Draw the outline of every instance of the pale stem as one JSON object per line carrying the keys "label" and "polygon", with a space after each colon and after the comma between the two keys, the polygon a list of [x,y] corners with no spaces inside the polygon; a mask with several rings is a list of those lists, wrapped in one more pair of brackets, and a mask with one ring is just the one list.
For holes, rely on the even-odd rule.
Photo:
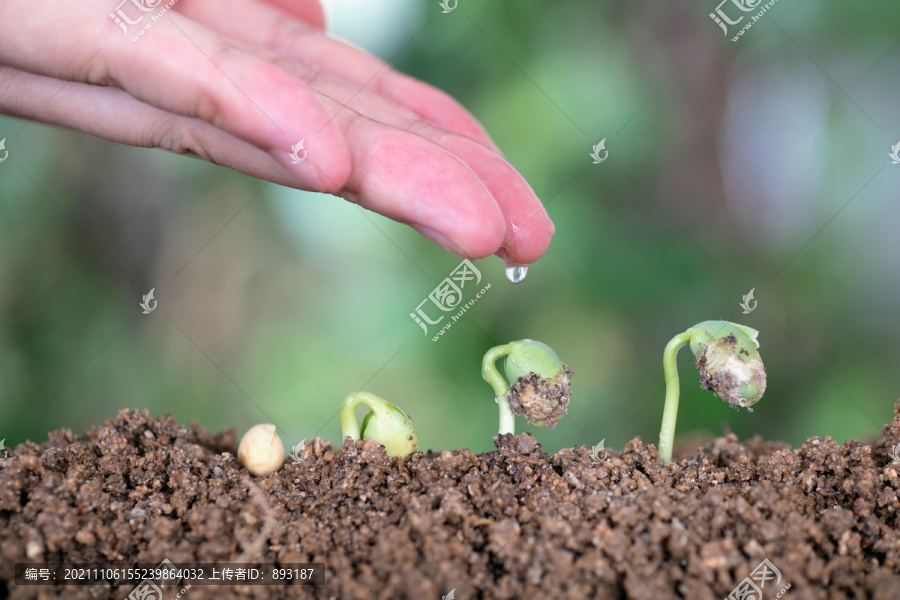
{"label": "pale stem", "polygon": [[680,391],[676,359],[677,353],[681,346],[691,341],[691,331],[689,330],[675,336],[667,345],[664,351],[663,365],[666,384],[666,392],[664,410],[658,448],[659,455],[665,463],[671,462]]}
{"label": "pale stem", "polygon": [[344,438],[349,437],[355,441],[360,439],[360,431],[355,412],[356,407],[361,404],[368,406],[371,410],[377,414],[382,414],[388,410],[385,401],[379,397],[364,391],[358,391],[347,396],[343,402],[340,413],[341,419],[342,433]]}
{"label": "pale stem", "polygon": [[510,407],[506,398],[506,393],[510,385],[497,369],[495,363],[498,358],[509,355],[511,351],[510,345],[502,345],[490,349],[484,356],[483,363],[482,376],[491,386],[495,394],[499,409],[499,434],[508,433],[514,435],[515,425],[515,416]]}

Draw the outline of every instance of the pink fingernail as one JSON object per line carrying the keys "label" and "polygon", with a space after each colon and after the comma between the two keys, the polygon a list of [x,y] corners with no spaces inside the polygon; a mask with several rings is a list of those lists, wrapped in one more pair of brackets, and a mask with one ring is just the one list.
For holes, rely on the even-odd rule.
{"label": "pink fingernail", "polygon": [[455,254],[462,256],[462,250],[458,243],[452,240],[443,234],[429,227],[425,226],[414,225],[413,228],[428,239],[445,249]]}
{"label": "pink fingernail", "polygon": [[282,150],[271,150],[270,153],[287,170],[289,170],[298,176],[306,183],[310,190],[316,191],[320,191],[324,189],[323,182],[319,170],[312,161],[307,156],[305,151],[294,152],[293,147],[290,152]]}

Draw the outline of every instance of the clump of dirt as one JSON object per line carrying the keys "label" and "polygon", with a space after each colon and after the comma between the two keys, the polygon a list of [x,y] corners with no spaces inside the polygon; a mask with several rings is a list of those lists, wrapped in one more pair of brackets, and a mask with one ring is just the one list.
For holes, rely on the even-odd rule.
{"label": "clump of dirt", "polygon": [[633,439],[621,452],[576,447],[548,456],[530,434],[498,436],[495,451],[477,455],[465,449],[390,459],[375,441],[348,442],[336,449],[320,438],[304,444],[297,458],[267,477],[253,478],[236,462],[233,431],[213,435],[195,424],[186,429],[169,416],[151,419],[147,412],[122,411],[117,417],[79,437],[67,430],[53,432],[44,444],[22,443],[0,467],[0,597],[126,597],[133,586],[21,586],[13,584],[15,562],[206,562],[325,563],[328,572],[323,586],[193,586],[184,597],[411,598],[436,600],[452,592],[455,599],[578,598],[722,599],[749,581],[763,584],[763,598],[871,598],[887,600],[900,595],[900,465],[892,463],[891,449],[900,442],[900,416],[884,428],[885,438],[872,446],[851,440],[840,446],[831,438],[812,438],[796,449],[754,438],[742,444],[731,434],[699,449],[680,448],[681,461],[661,466],[654,447]]}
{"label": "clump of dirt", "polygon": [[552,429],[567,412],[571,394],[570,382],[573,376],[573,370],[563,363],[563,369],[554,380],[545,379],[533,371],[519,378],[509,389],[506,394],[506,399],[513,413],[525,416],[530,423]]}

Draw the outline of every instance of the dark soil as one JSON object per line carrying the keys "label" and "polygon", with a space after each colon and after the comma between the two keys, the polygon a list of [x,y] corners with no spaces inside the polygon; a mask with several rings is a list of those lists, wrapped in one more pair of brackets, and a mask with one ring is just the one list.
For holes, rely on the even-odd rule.
{"label": "dark soil", "polygon": [[390,460],[374,441],[347,443],[336,450],[320,439],[305,443],[299,460],[264,478],[252,478],[235,460],[236,443],[232,430],[214,436],[195,424],[187,430],[168,415],[152,421],[146,412],[126,412],[79,437],[66,430],[52,433],[44,444],[22,443],[0,467],[0,597],[126,597],[133,586],[18,586],[13,583],[14,562],[56,561],[110,563],[208,562],[325,563],[328,581],[322,586],[191,587],[184,597],[304,597],[354,599],[440,599],[454,589],[454,598],[636,598],[723,599],[766,558],[782,573],[781,582],[767,582],[762,598],[773,598],[789,583],[783,598],[900,598],[899,465],[892,464],[890,451],[900,440],[900,416],[884,429],[885,438],[872,446],[850,440],[841,447],[830,438],[811,438],[798,449],[754,439],[742,444],[732,434],[700,449],[682,448],[680,462],[661,467],[654,447],[633,439],[622,452],[599,451],[596,465],[588,449],[578,447],[547,456],[529,434],[501,437],[496,451],[478,455],[464,449]]}

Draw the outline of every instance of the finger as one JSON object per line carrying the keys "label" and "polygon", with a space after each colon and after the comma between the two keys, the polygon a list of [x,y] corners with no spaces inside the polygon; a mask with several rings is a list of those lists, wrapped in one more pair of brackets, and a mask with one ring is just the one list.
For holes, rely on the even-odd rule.
{"label": "finger", "polygon": [[544,255],[550,244],[555,228],[544,207],[524,178],[500,155],[466,137],[443,132],[427,125],[413,129],[415,132],[439,144],[469,165],[491,193],[503,213],[505,225],[505,235],[502,248],[505,252],[505,259],[514,264],[521,265],[531,264]]}
{"label": "finger", "polygon": [[[413,226],[428,238],[451,251],[470,258],[480,258],[495,253],[502,243],[504,235],[503,218],[492,197],[476,175],[454,156],[417,135],[381,125],[344,108],[337,121],[353,146],[355,168],[348,181],[344,194],[364,207]],[[285,169],[267,153],[199,119],[173,115],[139,101],[118,89],[71,82],[61,87],[59,80],[0,67],[0,88],[10,92],[0,95],[0,109],[8,113],[74,128],[117,142],[140,146],[161,147],[180,153],[191,152],[213,162],[234,168],[251,175],[297,187],[296,176]]]}
{"label": "finger", "polygon": [[281,166],[270,154],[199,119],[175,115],[139,101],[117,88],[96,86],[74,82],[63,84],[58,80],[6,67],[0,67],[0,113],[82,131],[110,141],[139,147],[159,148],[180,154],[189,154],[261,179],[292,187],[300,187],[302,181],[290,171]]}
{"label": "finger", "polygon": [[335,114],[334,120],[349,143],[352,153],[353,169],[342,193],[343,197],[397,221],[409,224],[423,235],[451,252],[467,258],[483,258],[497,252],[503,244],[506,230],[504,217],[494,198],[482,181],[465,162],[440,146],[410,131],[385,125],[360,114],[325,96],[319,100]]}
{"label": "finger", "polygon": [[[323,8],[318,0],[237,0],[228,7],[230,18],[223,18],[215,30],[230,35],[235,35],[234,27],[253,29],[258,29],[269,26],[272,12],[276,13],[286,20],[301,23],[305,29],[324,31],[326,21]],[[194,20],[208,26],[207,22],[198,20],[199,15],[208,15],[224,9],[219,3],[208,0],[180,0],[172,9]],[[237,19],[244,23],[236,23]]]}
{"label": "finger", "polygon": [[345,188],[345,197],[392,219],[409,224],[423,235],[451,252],[467,258],[483,258],[496,253],[504,241],[505,225],[502,213],[490,193],[479,178],[457,157],[425,139],[404,130],[391,128],[345,110],[340,118],[348,128],[344,132],[353,149],[354,168]]}
{"label": "finger", "polygon": [[[467,137],[447,132],[426,122],[409,110],[368,91],[358,89],[324,73],[307,68],[293,61],[281,59],[278,65],[324,95],[320,100],[332,114],[339,115],[343,110],[364,115],[372,120],[419,135],[453,152],[481,179],[499,206],[506,222],[506,233],[500,247],[503,258],[516,264],[531,264],[545,253],[554,231],[554,227],[542,205],[528,184],[514,168],[498,154]],[[341,195],[373,210],[402,222],[408,222],[448,250],[471,257],[483,252],[471,246],[473,237],[476,245],[478,234],[472,232],[444,235],[434,228],[418,224],[415,216],[402,215],[394,211],[395,202],[381,203],[378,198],[369,198],[355,191],[369,189],[350,182],[347,189]],[[233,42],[251,52],[260,53],[270,60],[276,59],[273,52],[238,40]],[[354,172],[362,168],[360,163],[354,157]],[[442,223],[438,229],[448,229],[448,223]],[[459,224],[450,224],[449,228],[459,228]]]}
{"label": "finger", "polygon": [[264,0],[268,3],[299,19],[305,23],[319,30],[325,30],[326,21],[323,8],[319,0]]}
{"label": "finger", "polygon": [[[141,101],[179,115],[199,118],[264,150],[303,180],[305,189],[335,192],[342,187],[351,170],[349,149],[327,112],[303,83],[271,63],[236,49],[218,35],[176,13],[166,12],[135,44],[107,19],[86,18],[79,12],[83,7],[63,3],[63,15],[52,13],[52,22],[73,22],[57,36],[46,36],[46,9],[37,9],[39,19],[24,19],[15,30],[11,30],[0,46],[0,56],[7,64],[39,74],[103,85],[114,84]],[[290,148],[304,137],[309,159],[293,165],[289,155]],[[18,14],[21,2],[0,3],[0,21]],[[95,9],[106,4],[96,0],[87,4]],[[107,44],[97,52],[99,42]]]}
{"label": "finger", "polygon": [[524,178],[500,155],[467,137],[441,129],[419,118],[407,109],[365,90],[361,92],[341,81],[324,74],[314,72],[294,63],[281,62],[284,69],[305,80],[310,87],[328,98],[349,109],[379,123],[411,132],[439,145],[466,163],[484,184],[501,209],[507,229],[502,245],[506,259],[515,264],[529,264],[537,260],[546,252],[554,232],[554,227],[542,204]]}
{"label": "finger", "polygon": [[269,48],[278,54],[314,69],[323,71],[385,97],[411,110],[420,117],[440,127],[469,137],[500,152],[478,121],[452,97],[434,87],[395,71],[384,62],[361,50],[329,37],[299,21],[282,11],[254,0],[220,0],[215,3],[190,0],[181,11],[198,22],[257,46]]}

